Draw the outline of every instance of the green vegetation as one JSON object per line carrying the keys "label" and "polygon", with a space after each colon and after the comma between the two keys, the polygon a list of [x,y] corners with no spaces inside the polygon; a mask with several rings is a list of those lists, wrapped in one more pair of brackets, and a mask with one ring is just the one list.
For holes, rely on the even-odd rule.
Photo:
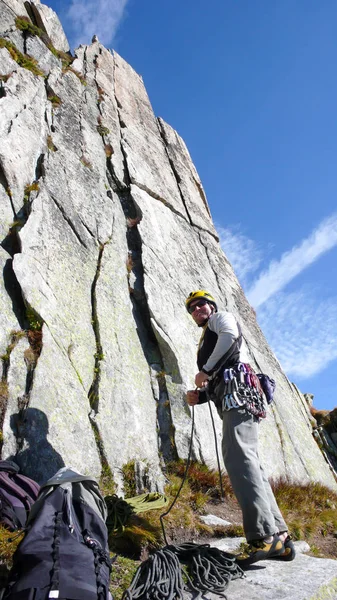
{"label": "green vegetation", "polygon": [[321,536],[325,537],[329,534],[333,534],[337,529],[337,494],[333,492],[324,486],[318,483],[300,484],[293,484],[284,478],[280,478],[271,482],[275,496],[281,511],[289,527],[289,529],[295,539],[304,539],[310,543],[310,539],[316,536]]}
{"label": "green vegetation", "polygon": [[97,129],[98,133],[102,136],[105,136],[109,134],[110,132],[110,130],[106,127],[101,124],[99,124],[98,126],[97,124]]}
{"label": "green vegetation", "polygon": [[15,20],[15,24],[18,30],[25,31],[32,36],[35,36],[42,37],[45,33],[42,29],[34,25],[27,16],[17,16]]}
{"label": "green vegetation", "polygon": [[33,183],[29,185],[27,184],[24,189],[24,202],[26,202],[29,200],[30,194],[34,191],[39,191],[39,183],[36,181],[33,182]]}
{"label": "green vegetation", "polygon": [[47,138],[47,146],[50,151],[53,152],[57,151],[57,149],[53,142],[51,135],[48,135]]}
{"label": "green vegetation", "polygon": [[121,600],[124,590],[128,588],[133,578],[134,574],[140,563],[140,561],[135,561],[129,558],[121,556],[117,556],[112,568],[112,574],[110,587],[110,591],[114,599],[115,600]]}
{"label": "green vegetation", "polygon": [[[312,554],[322,556],[317,540],[319,535],[323,538],[337,530],[337,494],[320,484],[310,483],[306,485],[294,484],[283,478],[271,482],[274,492],[281,510],[295,539],[313,540],[311,548]],[[220,490],[218,472],[196,462],[192,462],[189,472],[179,497],[169,514],[164,519],[165,531],[170,543],[177,544],[187,540],[201,540],[206,537],[243,536],[242,525],[231,525],[227,527],[210,527],[200,523],[199,517],[205,510],[204,502],[199,501],[202,495],[210,505],[219,505]],[[121,600],[124,591],[130,584],[138,566],[140,557],[145,558],[148,554],[164,545],[159,516],[165,512],[163,508],[142,513],[142,517],[130,511],[126,523],[115,531],[109,530],[109,545],[111,551],[118,554],[113,565],[110,589],[116,600]],[[166,475],[168,479],[165,491],[171,505],[181,484],[186,464],[183,460],[168,464]],[[12,534],[0,528],[0,560],[9,565],[14,550],[22,536],[11,542]],[[135,462],[131,461],[122,468],[127,496],[134,496],[136,492],[135,471]],[[107,466],[102,469],[100,487],[104,496],[113,496],[115,492],[115,484],[110,470]],[[236,503],[227,476],[223,476],[223,486],[225,493],[225,502]]]}
{"label": "green vegetation", "polygon": [[136,490],[135,467],[135,460],[130,461],[122,467],[122,471],[124,486],[124,493],[126,498],[132,497],[136,495]]}
{"label": "green vegetation", "polygon": [[26,317],[27,319],[29,324],[28,329],[32,332],[40,332],[42,328],[43,322],[41,318],[37,313],[32,307],[28,305],[26,309]]}
{"label": "green vegetation", "polygon": [[98,106],[103,100],[104,102],[104,97],[105,93],[103,89],[101,87],[97,87],[98,97],[98,101],[97,99]]}
{"label": "green vegetation", "polygon": [[57,108],[62,104],[62,100],[56,95],[51,94],[47,96],[48,100],[52,103],[53,107],[53,108]]}
{"label": "green vegetation", "polygon": [[2,82],[6,83],[12,74],[13,73],[9,73],[7,74],[3,74],[5,75],[0,74],[0,82]]}
{"label": "green vegetation", "polygon": [[33,58],[28,55],[21,53],[12,42],[3,38],[0,38],[0,48],[6,48],[10,54],[13,60],[22,67],[26,69],[31,71],[34,75],[41,76],[45,76],[44,72],[38,67],[38,62]]}
{"label": "green vegetation", "polygon": [[63,66],[63,73],[70,72],[74,74],[79,79],[82,84],[82,85],[86,86],[87,84],[85,77],[82,76],[81,73],[76,70],[70,66],[70,64]]}
{"label": "green vegetation", "polygon": [[83,154],[82,157],[80,159],[81,163],[87,168],[92,169],[92,164]]}
{"label": "green vegetation", "polygon": [[55,57],[61,60],[63,68],[68,68],[74,59],[71,55],[65,52],[56,49],[53,45],[47,33],[42,29],[33,24],[26,15],[16,17],[15,23],[17,28],[18,29],[27,33],[32,36],[39,37],[46,46]]}

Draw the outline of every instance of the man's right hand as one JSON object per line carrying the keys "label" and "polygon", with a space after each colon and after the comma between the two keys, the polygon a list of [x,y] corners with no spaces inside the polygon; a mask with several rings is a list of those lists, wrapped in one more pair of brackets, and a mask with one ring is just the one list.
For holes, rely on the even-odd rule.
{"label": "man's right hand", "polygon": [[186,394],[186,400],[189,406],[193,406],[199,403],[199,392],[196,390],[188,390]]}

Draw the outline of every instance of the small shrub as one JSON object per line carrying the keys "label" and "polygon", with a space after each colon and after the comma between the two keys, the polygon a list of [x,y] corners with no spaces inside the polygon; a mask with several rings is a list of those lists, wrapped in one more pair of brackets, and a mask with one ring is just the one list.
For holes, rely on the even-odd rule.
{"label": "small shrub", "polygon": [[104,99],[105,92],[104,91],[101,87],[97,87],[98,97],[97,103],[100,104]]}
{"label": "small shrub", "polygon": [[28,306],[26,310],[26,317],[29,325],[28,329],[33,332],[41,331],[43,323],[43,321],[32,307]]}
{"label": "small shrub", "polygon": [[[219,498],[220,496],[219,474],[217,470],[210,469],[207,465],[202,464],[195,461],[191,461],[187,475],[187,479],[193,491],[199,491],[208,495],[208,498]],[[176,474],[182,477],[185,472],[186,465],[185,461],[179,460],[180,461],[173,462],[168,465],[168,471]],[[233,492],[229,481],[228,476],[222,475],[222,483],[225,496],[233,496]]]}
{"label": "small shrub", "polygon": [[64,67],[63,68],[63,73],[70,72],[74,74],[80,81],[82,84],[82,85],[86,86],[87,84],[85,77],[82,76],[78,71],[73,68],[72,68],[69,64]]}
{"label": "small shrub", "polygon": [[11,73],[5,74],[4,75],[0,74],[0,81],[4,82],[5,84],[11,76],[12,75],[12,71]]}
{"label": "small shrub", "polygon": [[102,471],[99,483],[100,490],[103,496],[106,497],[104,496],[114,495],[116,492],[116,485],[114,481],[113,476],[110,469],[108,470],[106,469],[104,465],[103,464]]}
{"label": "small shrub", "polygon": [[26,185],[24,189],[24,194],[26,198],[29,198],[31,192],[35,191],[39,191],[39,183],[36,181],[29,185]]}
{"label": "small shrub", "polygon": [[105,136],[109,134],[110,132],[110,130],[106,127],[100,124],[98,126],[97,124],[97,129],[98,133],[102,136]]}
{"label": "small shrub", "polygon": [[32,36],[36,36],[41,37],[44,33],[44,31],[40,28],[34,25],[27,16],[17,16],[15,20],[15,24],[18,30],[25,31],[28,33]]}
{"label": "small shrub", "polygon": [[51,135],[48,135],[47,138],[47,146],[50,151],[53,152],[57,151],[57,147],[54,144]]}
{"label": "small shrub", "polygon": [[81,163],[87,168],[92,169],[92,164],[83,154],[82,157],[80,159]]}
{"label": "small shrub", "polygon": [[105,149],[105,153],[108,159],[109,158],[114,154],[114,152],[113,147],[109,144],[105,144],[104,149]]}
{"label": "small shrub", "polygon": [[126,498],[136,496],[136,489],[135,466],[135,461],[133,460],[125,464],[121,469],[124,483],[123,484],[125,496]]}
{"label": "small shrub", "polygon": [[33,351],[35,356],[38,357],[40,356],[42,349],[42,344],[43,338],[41,329],[36,329],[34,330],[28,330],[27,333],[27,337],[30,345]]}
{"label": "small shrub", "polygon": [[47,97],[48,99],[52,104],[54,108],[58,108],[62,103],[62,100],[56,95],[48,95]]}
{"label": "small shrub", "polygon": [[0,48],[6,48],[10,54],[13,60],[22,67],[26,69],[31,71],[34,75],[39,76],[45,76],[45,74],[38,66],[38,62],[32,57],[28,55],[21,53],[12,42],[3,38],[0,38]]}

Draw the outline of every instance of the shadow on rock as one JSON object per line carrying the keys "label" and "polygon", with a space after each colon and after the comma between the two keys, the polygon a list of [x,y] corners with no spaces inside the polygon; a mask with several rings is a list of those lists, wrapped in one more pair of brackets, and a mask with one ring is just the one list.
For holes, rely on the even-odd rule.
{"label": "shadow on rock", "polygon": [[61,456],[46,439],[49,431],[48,420],[44,412],[35,408],[28,408],[13,414],[10,419],[10,425],[21,449],[17,452],[15,456],[8,457],[8,460],[12,460],[17,463],[20,468],[20,472],[41,484],[45,482],[57,472],[60,468],[66,466]]}

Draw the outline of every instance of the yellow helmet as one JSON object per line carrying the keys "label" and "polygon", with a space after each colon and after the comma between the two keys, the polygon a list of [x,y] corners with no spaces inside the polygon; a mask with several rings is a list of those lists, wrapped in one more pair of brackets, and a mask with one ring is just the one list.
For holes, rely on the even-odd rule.
{"label": "yellow helmet", "polygon": [[197,290],[190,293],[185,302],[185,306],[187,310],[188,310],[190,303],[196,299],[202,298],[206,300],[210,304],[214,305],[216,312],[217,310],[217,305],[215,301],[215,300],[210,293],[204,290]]}

